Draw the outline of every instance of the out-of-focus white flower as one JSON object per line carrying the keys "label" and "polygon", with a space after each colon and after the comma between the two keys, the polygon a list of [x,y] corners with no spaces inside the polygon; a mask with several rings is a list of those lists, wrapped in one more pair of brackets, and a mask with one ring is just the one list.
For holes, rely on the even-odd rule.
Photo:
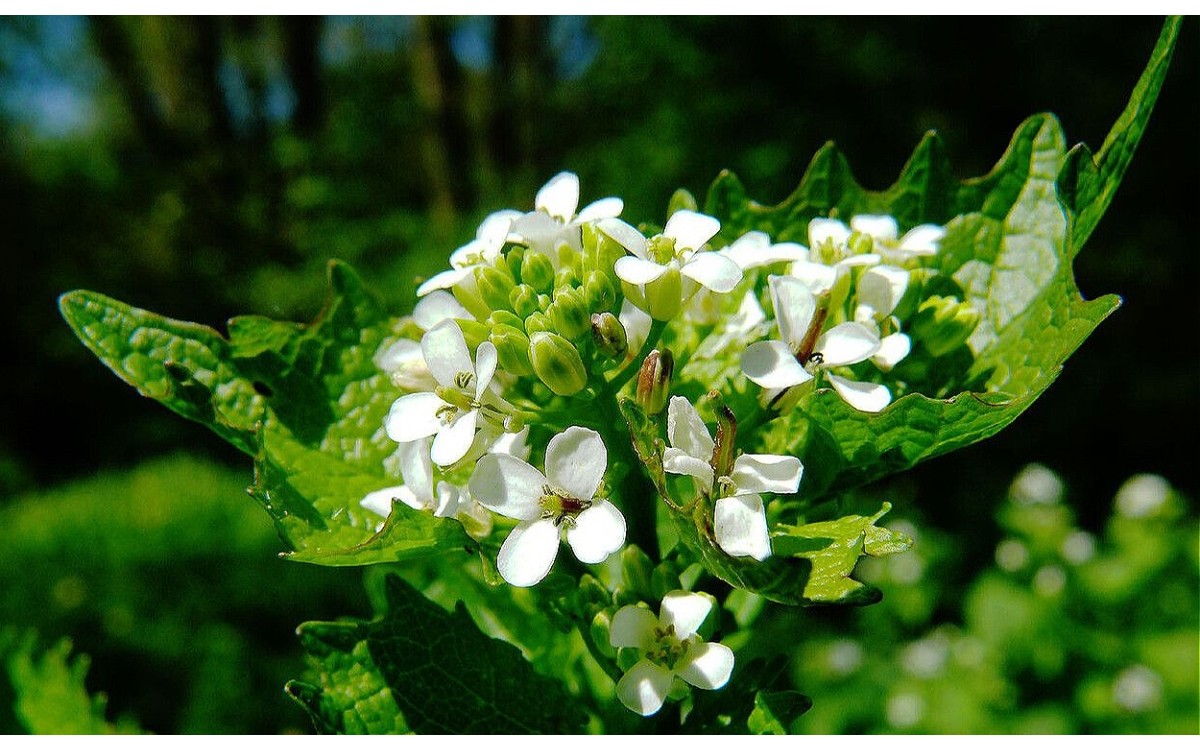
{"label": "out-of-focus white flower", "polygon": [[885,261],[902,265],[914,259],[935,255],[938,251],[940,242],[946,234],[944,227],[932,224],[923,224],[915,227],[898,238],[898,224],[892,216],[884,215],[858,215],[851,218],[851,230],[871,236],[873,240],[873,248]]}
{"label": "out-of-focus white flower", "polygon": [[580,228],[585,223],[618,217],[623,209],[623,202],[620,198],[608,197],[589,204],[576,214],[580,193],[579,178],[573,173],[563,171],[551,178],[538,192],[535,199],[535,210],[515,217],[508,240],[522,243],[546,255],[557,269],[559,260],[558,246],[563,243],[576,250],[581,249]]}
{"label": "out-of-focus white flower", "polygon": [[417,294],[423,296],[439,289],[448,289],[473,278],[475,269],[491,264],[498,257],[507,239],[513,223],[521,214],[513,210],[502,210],[491,214],[483,221],[477,231],[475,239],[454,251],[450,257],[451,269],[439,273],[427,280],[418,287]]}
{"label": "out-of-focus white flower", "polygon": [[[388,375],[396,386],[409,391],[432,391],[439,385],[430,372],[421,349],[420,342],[410,339],[400,339],[391,342],[380,348],[373,358],[374,364]],[[413,311],[412,319],[422,331],[427,331],[446,320],[459,319],[471,320],[473,316],[446,290],[435,290],[418,301]]]}

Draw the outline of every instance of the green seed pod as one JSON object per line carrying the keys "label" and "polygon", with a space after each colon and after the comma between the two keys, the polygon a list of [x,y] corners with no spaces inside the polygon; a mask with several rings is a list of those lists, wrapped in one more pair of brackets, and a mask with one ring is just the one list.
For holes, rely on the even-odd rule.
{"label": "green seed pod", "polygon": [[981,315],[975,307],[954,297],[944,297],[935,295],[928,298],[921,303],[908,327],[910,335],[919,342],[935,357],[942,356],[963,345],[974,331],[981,319]]}
{"label": "green seed pod", "polygon": [[520,278],[523,284],[527,284],[540,292],[549,292],[553,284],[554,278],[554,268],[549,258],[541,252],[531,250],[527,250],[522,259],[520,271]]}
{"label": "green seed pod", "polygon": [[659,414],[666,406],[670,392],[670,388],[674,365],[672,352],[668,349],[654,349],[644,360],[639,371],[636,388],[636,402],[647,415]]}
{"label": "green seed pod", "polygon": [[572,289],[561,289],[555,294],[555,299],[548,311],[555,328],[560,335],[572,340],[576,339],[590,330],[591,323],[587,305],[580,290]]}
{"label": "green seed pod", "polygon": [[479,344],[488,339],[490,332],[490,327],[477,321],[461,319],[457,319],[457,322],[464,335],[464,338],[469,348],[473,350],[477,348]]}
{"label": "green seed pod", "polygon": [[486,266],[476,270],[475,275],[480,295],[491,310],[506,309],[509,305],[509,294],[515,287],[515,283],[506,271],[492,266]]}
{"label": "green seed pod", "polygon": [[533,369],[541,381],[555,393],[564,396],[575,394],[587,385],[587,374],[578,350],[566,339],[555,333],[540,331],[530,336],[531,345],[530,349]]}
{"label": "green seed pod", "polygon": [[591,327],[593,340],[598,350],[610,358],[618,361],[623,359],[628,349],[627,335],[624,327],[616,316],[609,312],[593,313],[591,317]]}
{"label": "green seed pod", "polygon": [[517,316],[524,318],[538,310],[537,299],[537,293],[532,286],[523,283],[516,286],[510,294],[509,299],[510,306]]}
{"label": "green seed pod", "polygon": [[536,333],[554,330],[552,323],[548,315],[543,312],[533,312],[525,318],[524,324],[524,328],[527,334],[531,336]]}
{"label": "green seed pod", "polygon": [[505,371],[515,375],[522,376],[533,374],[533,369],[529,354],[530,344],[529,338],[518,328],[504,324],[493,325],[489,339],[496,347],[499,364]]}
{"label": "green seed pod", "polygon": [[588,273],[584,287],[585,300],[590,311],[608,311],[614,307],[616,299],[616,291],[608,275],[600,271],[593,270]]}

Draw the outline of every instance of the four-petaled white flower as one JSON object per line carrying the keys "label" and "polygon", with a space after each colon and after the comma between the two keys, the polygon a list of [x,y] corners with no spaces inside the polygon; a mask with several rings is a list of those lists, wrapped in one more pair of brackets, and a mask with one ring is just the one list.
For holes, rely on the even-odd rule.
{"label": "four-petaled white flower", "polygon": [[678,590],[668,593],[662,600],[658,617],[644,607],[628,605],[616,610],[611,623],[610,644],[618,648],[637,648],[642,657],[617,683],[616,692],[623,705],[639,715],[647,716],[657,713],[663,705],[677,676],[693,686],[704,689],[719,689],[729,681],[734,663],[734,653],[724,644],[704,642],[697,632],[711,610],[712,601],[703,595]]}
{"label": "four-petaled white flower", "polygon": [[[784,262],[805,261],[808,257],[808,249],[797,243],[792,242],[772,243],[768,235],[760,231],[750,231],[716,253],[734,262],[743,272]],[[703,325],[725,324],[727,317],[727,299],[724,294],[701,288],[695,295],[687,312],[688,319]]]}
{"label": "four-petaled white flower", "polygon": [[580,230],[581,224],[618,217],[624,208],[621,198],[611,197],[598,200],[586,206],[576,214],[580,192],[579,179],[574,173],[561,172],[549,180],[538,192],[535,198],[535,210],[518,216],[513,221],[509,240],[521,242],[545,254],[557,269],[559,260],[557,249],[560,243],[565,243],[577,251],[581,249]]}
{"label": "four-petaled white flower", "polygon": [[879,335],[881,326],[888,325],[894,332],[881,338],[880,348],[871,358],[872,363],[885,372],[890,370],[910,353],[911,347],[911,338],[898,330],[899,324],[895,319],[890,317],[905,294],[910,278],[910,272],[905,269],[888,265],[879,265],[866,270],[856,283],[856,303],[854,317],[856,321],[872,329]]}
{"label": "four-petaled white flower", "polygon": [[487,454],[479,460],[469,483],[470,492],[481,505],[499,514],[520,521],[503,543],[498,555],[497,567],[502,577],[513,586],[524,587],[535,585],[547,575],[556,557],[562,534],[578,559],[585,563],[599,563],[621,547],[625,542],[626,522],[620,511],[605,498],[596,496],[607,467],[607,451],[599,434],[583,427],[573,426],[549,440],[545,454],[545,474],[524,461],[509,455]]}
{"label": "four-petaled white flower", "polygon": [[902,265],[911,260],[936,255],[941,240],[946,234],[944,227],[932,224],[922,224],[911,229],[902,237],[898,237],[899,230],[897,222],[891,215],[857,215],[851,218],[851,228],[855,231],[872,236],[874,248],[886,261]]}
{"label": "four-petaled white flower", "polygon": [[484,538],[492,531],[492,515],[472,499],[463,488],[446,481],[438,481],[435,488],[432,462],[430,456],[430,438],[401,443],[396,451],[404,484],[377,490],[368,494],[359,502],[362,507],[385,518],[393,511],[393,501],[397,500],[415,510],[430,511],[438,518],[457,518],[474,538]]}
{"label": "four-petaled white flower", "polygon": [[439,289],[446,289],[474,280],[474,270],[489,265],[499,256],[504,245],[507,240],[514,221],[521,216],[520,212],[508,209],[495,212],[486,217],[478,229],[474,239],[453,252],[450,257],[451,269],[443,271],[428,279],[418,287],[417,294],[423,296]]}
{"label": "four-petaled white flower", "polygon": [[[380,349],[373,358],[375,365],[386,373],[395,385],[409,391],[432,391],[439,385],[430,372],[418,341],[404,338],[390,342]],[[457,300],[451,293],[444,290],[436,290],[419,300],[413,310],[412,320],[423,331],[427,331],[446,320],[457,319],[469,320],[474,318]]]}
{"label": "four-petaled white flower", "polygon": [[685,397],[673,396],[669,402],[667,428],[670,445],[663,453],[663,467],[665,471],[694,477],[698,482],[702,492],[716,498],[714,509],[714,537],[721,549],[733,556],[749,556],[761,561],[771,555],[766,516],[761,493],[791,494],[797,491],[804,468],[797,457],[766,454],[742,454],[736,457],[727,475],[717,477],[713,464],[716,445],[695,407]]}
{"label": "four-petaled white flower", "polygon": [[626,297],[657,320],[663,321],[672,319],[701,287],[721,293],[730,292],[742,280],[742,271],[734,261],[718,253],[701,249],[719,232],[720,222],[713,217],[687,210],[678,210],[670,217],[662,233],[648,240],[634,227],[618,219],[609,219],[598,222],[597,227],[631,254],[615,261],[614,272],[622,280]]}
{"label": "four-petaled white flower", "polygon": [[[745,349],[741,358],[742,370],[751,381],[766,389],[784,389],[805,383],[813,378],[812,371],[819,367],[837,367],[863,362],[878,352],[881,344],[878,334],[858,321],[841,323],[822,333],[824,316],[820,311],[817,299],[806,284],[798,279],[772,275],[768,280],[781,340],[758,342]],[[831,384],[846,402],[862,411],[877,412],[891,402],[891,392],[883,385],[856,381],[826,373]]]}
{"label": "four-petaled white flower", "polygon": [[461,329],[453,320],[447,320],[430,329],[422,338],[421,349],[428,368],[439,386],[434,392],[413,393],[401,397],[393,403],[385,423],[386,432],[392,440],[403,443],[435,435],[431,449],[432,461],[441,466],[452,465],[468,454],[476,440],[477,430],[496,438],[503,427],[502,415],[505,403],[487,390],[497,366],[497,351],[490,341],[480,343],[473,363]]}

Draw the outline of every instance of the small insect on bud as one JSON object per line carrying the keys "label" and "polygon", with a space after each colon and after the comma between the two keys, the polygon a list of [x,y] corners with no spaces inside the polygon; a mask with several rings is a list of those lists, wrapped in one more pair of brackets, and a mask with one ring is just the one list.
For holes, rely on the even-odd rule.
{"label": "small insect on bud", "polygon": [[674,365],[673,356],[669,349],[655,350],[650,352],[642,363],[637,379],[636,398],[638,404],[646,414],[659,414],[665,407],[669,397]]}
{"label": "small insect on bud", "polygon": [[531,346],[530,350],[533,369],[541,381],[556,394],[565,396],[575,394],[587,385],[587,374],[579,352],[571,342],[556,333],[542,331],[530,335]]}
{"label": "small insect on bud", "polygon": [[732,472],[736,451],[736,440],[737,422],[734,413],[724,402],[718,390],[709,391],[708,397],[713,403],[713,407],[718,419],[714,449],[710,463],[717,477],[728,477]]}
{"label": "small insect on bud", "polygon": [[593,338],[598,350],[614,360],[620,360],[624,358],[628,348],[627,334],[619,319],[609,312],[591,314],[591,327]]}

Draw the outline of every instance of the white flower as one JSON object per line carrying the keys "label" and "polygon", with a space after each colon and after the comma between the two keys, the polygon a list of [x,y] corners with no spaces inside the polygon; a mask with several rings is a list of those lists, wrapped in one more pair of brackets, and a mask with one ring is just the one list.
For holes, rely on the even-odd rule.
{"label": "white flower", "polygon": [[898,239],[898,224],[893,217],[886,215],[856,215],[851,220],[851,228],[855,231],[872,236],[874,248],[888,261],[899,264],[903,264],[911,260],[936,254],[941,240],[947,234],[943,227],[932,224],[925,224],[915,227]]}
{"label": "white flower", "polygon": [[549,180],[538,192],[535,198],[535,211],[517,216],[513,222],[509,239],[526,245],[545,254],[558,268],[558,256],[557,249],[560,243],[564,243],[577,250],[581,249],[580,226],[586,223],[618,217],[623,209],[623,202],[620,198],[612,197],[601,199],[586,206],[576,215],[580,191],[578,176],[569,172],[561,172]]}
{"label": "white flower", "polygon": [[695,407],[685,398],[673,395],[668,406],[667,434],[670,445],[663,453],[663,469],[668,472],[691,476],[698,480],[702,492],[716,497],[714,519],[714,536],[721,549],[733,556],[749,556],[761,561],[772,555],[765,512],[760,492],[787,494],[797,492],[803,468],[797,457],[766,454],[740,454],[734,461],[727,476],[716,476],[712,461],[716,445]]}
{"label": "white flower", "polygon": [[397,453],[404,484],[375,491],[367,494],[359,503],[362,507],[385,518],[392,512],[393,501],[397,500],[415,510],[432,512],[435,517],[444,518],[454,517],[459,519],[470,534],[479,539],[490,533],[492,525],[491,515],[470,497],[461,487],[445,481],[438,482],[435,488],[429,438],[399,444]]}
{"label": "white flower", "polygon": [[[749,379],[763,388],[783,389],[809,382],[816,367],[838,367],[865,361],[878,352],[881,344],[878,334],[858,321],[842,323],[817,336],[823,324],[816,298],[805,283],[795,278],[771,275],[768,280],[781,340],[758,342],[745,349],[741,358],[742,369]],[[884,385],[855,381],[828,373],[830,383],[843,399],[859,410],[877,412],[890,403],[891,394]]]}
{"label": "white flower", "polygon": [[[409,339],[399,339],[386,344],[374,355],[373,362],[377,367],[387,373],[395,385],[409,391],[425,391],[434,390],[438,384],[428,369],[419,342]],[[445,320],[474,318],[448,291],[436,290],[419,300],[414,308],[412,318],[416,325],[423,331],[427,331]]]}
{"label": "white flower", "polygon": [[700,287],[723,293],[729,292],[741,281],[742,271],[735,262],[720,254],[700,249],[720,230],[720,223],[713,217],[686,210],[679,210],[672,215],[662,233],[648,240],[632,226],[618,219],[598,221],[597,227],[632,254],[616,260],[613,270],[622,281],[626,297],[657,320],[670,320],[687,303]]}
{"label": "white flower", "polygon": [[475,239],[454,251],[450,257],[451,269],[439,273],[427,280],[418,287],[417,294],[423,296],[439,289],[448,289],[473,278],[474,269],[489,265],[498,257],[507,239],[513,223],[521,214],[514,210],[503,210],[492,213],[484,219],[477,231]]}
{"label": "white flower", "polygon": [[[750,231],[716,253],[734,262],[743,272],[777,263],[808,260],[808,250],[803,246],[793,242],[773,243],[765,232]],[[704,325],[724,324],[727,318],[726,299],[723,294],[702,288],[695,294],[686,316],[694,322]]]}
{"label": "white flower", "polygon": [[513,586],[526,587],[538,583],[547,575],[556,557],[563,532],[576,557],[584,563],[599,563],[621,547],[625,542],[626,524],[623,515],[612,503],[596,495],[607,466],[607,451],[599,434],[589,429],[574,426],[551,438],[545,450],[545,475],[526,462],[510,455],[494,453],[482,456],[468,484],[472,495],[484,507],[519,522],[503,543],[498,555],[497,567],[502,577]]}
{"label": "white flower", "polygon": [[628,605],[618,609],[611,620],[610,645],[619,648],[638,648],[642,658],[618,681],[616,692],[623,705],[639,715],[650,716],[660,710],[677,676],[695,687],[712,690],[724,687],[731,675],[735,658],[732,650],[722,644],[704,642],[697,632],[712,608],[711,600],[700,594],[677,590],[665,595],[661,603],[659,616],[640,606]]}
{"label": "white flower", "polygon": [[889,371],[911,352],[911,339],[898,330],[899,323],[890,317],[903,297],[908,286],[910,275],[909,270],[889,265],[880,265],[868,269],[859,278],[856,284],[856,295],[855,320],[871,328],[879,335],[881,325],[887,324],[894,332],[882,338],[879,349],[870,359],[882,371]]}
{"label": "white flower", "polygon": [[[385,423],[387,434],[393,440],[404,443],[435,435],[431,450],[432,461],[441,466],[449,466],[466,456],[475,441],[477,431],[481,428],[498,433],[502,427],[501,416],[504,402],[487,391],[497,366],[497,353],[494,345],[487,341],[480,343],[474,364],[461,329],[452,319],[437,325],[425,334],[421,342],[422,353],[429,369],[439,386],[434,392],[421,392],[402,396],[393,403]],[[491,422],[485,424],[480,414]]]}

